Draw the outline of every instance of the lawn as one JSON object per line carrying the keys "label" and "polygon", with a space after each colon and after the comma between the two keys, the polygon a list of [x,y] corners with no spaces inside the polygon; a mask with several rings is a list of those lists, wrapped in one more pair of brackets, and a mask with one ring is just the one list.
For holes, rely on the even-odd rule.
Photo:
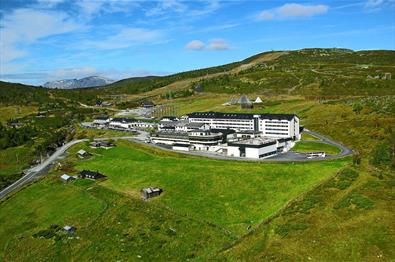
{"label": "lawn", "polygon": [[292,149],[292,151],[297,152],[325,152],[326,154],[333,155],[339,154],[341,151],[338,147],[328,144],[320,142],[308,142],[300,141],[296,143],[296,144]]}
{"label": "lawn", "polygon": [[[96,150],[97,155],[89,160],[84,160],[77,163],[76,168],[80,170],[84,169],[97,170],[108,176],[108,180],[101,184],[106,187],[129,195],[138,198],[140,188],[151,186],[158,186],[164,189],[164,194],[159,198],[152,200],[160,204],[169,207],[177,212],[190,215],[196,219],[208,221],[227,228],[238,234],[246,233],[247,227],[256,224],[274,213],[288,201],[323,180],[333,175],[347,164],[348,160],[327,161],[316,163],[283,164],[267,163],[252,163],[232,161],[222,161],[188,156],[154,149],[124,141],[119,143],[118,147],[108,150]],[[317,168],[321,172],[316,172]]]}

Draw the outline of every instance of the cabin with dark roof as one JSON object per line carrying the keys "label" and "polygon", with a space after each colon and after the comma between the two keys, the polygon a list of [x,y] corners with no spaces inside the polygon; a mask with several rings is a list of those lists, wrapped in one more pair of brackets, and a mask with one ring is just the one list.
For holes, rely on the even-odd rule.
{"label": "cabin with dark roof", "polygon": [[144,101],[140,103],[141,107],[147,108],[151,108],[155,106],[155,104],[151,101]]}
{"label": "cabin with dark roof", "polygon": [[105,178],[107,177],[97,171],[94,171],[84,170],[80,172],[80,178],[84,178],[96,180]]}
{"label": "cabin with dark roof", "polygon": [[104,148],[106,149],[111,148],[115,146],[113,143],[106,141],[94,141],[90,143],[90,147],[95,148]]}

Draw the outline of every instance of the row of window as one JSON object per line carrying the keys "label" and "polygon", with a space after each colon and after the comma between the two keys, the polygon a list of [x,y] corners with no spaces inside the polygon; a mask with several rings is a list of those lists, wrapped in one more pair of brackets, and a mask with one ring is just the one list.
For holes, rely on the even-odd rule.
{"label": "row of window", "polygon": [[266,128],[266,130],[275,131],[287,131],[288,133],[288,129],[278,128]]}
{"label": "row of window", "polygon": [[266,132],[266,134],[277,135],[288,135],[288,133],[273,132]]}
{"label": "row of window", "polygon": [[265,125],[268,127],[288,127],[288,124],[284,125],[278,125],[270,124]]}
{"label": "row of window", "polygon": [[276,121],[270,120],[266,120],[265,123],[280,124],[288,124],[288,121],[281,121],[283,120]]}

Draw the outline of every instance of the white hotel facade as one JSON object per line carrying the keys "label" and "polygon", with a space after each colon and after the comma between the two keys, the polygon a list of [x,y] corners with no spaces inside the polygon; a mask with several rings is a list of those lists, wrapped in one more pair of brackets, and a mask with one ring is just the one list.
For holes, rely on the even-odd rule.
{"label": "white hotel facade", "polygon": [[260,134],[264,137],[271,138],[291,138],[294,140],[300,140],[300,119],[294,114],[248,114],[230,113],[208,112],[195,112],[188,115],[188,119],[190,123],[204,123],[209,125],[213,129],[232,129],[238,131],[252,131]]}

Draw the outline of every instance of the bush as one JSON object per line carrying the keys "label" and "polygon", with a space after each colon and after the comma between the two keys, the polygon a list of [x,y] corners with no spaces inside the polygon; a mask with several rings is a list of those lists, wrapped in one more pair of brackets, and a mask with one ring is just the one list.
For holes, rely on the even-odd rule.
{"label": "bush", "polygon": [[378,144],[373,150],[371,156],[371,161],[370,159],[371,164],[376,165],[374,166],[379,166],[383,165],[390,164],[391,160],[391,157],[390,146],[385,143],[380,143],[382,144]]}
{"label": "bush", "polygon": [[352,193],[348,195],[341,200],[337,203],[336,203],[334,207],[335,209],[339,209],[348,207],[352,204],[356,206],[356,208],[360,209],[364,209],[367,210],[373,208],[374,204],[372,200],[365,196],[357,192],[352,192]]}
{"label": "bush", "polygon": [[352,182],[356,180],[357,179],[359,175],[358,172],[353,169],[349,168],[344,168],[334,179],[331,183],[327,184],[327,187],[332,188],[336,188],[342,190],[343,190],[351,186]]}

